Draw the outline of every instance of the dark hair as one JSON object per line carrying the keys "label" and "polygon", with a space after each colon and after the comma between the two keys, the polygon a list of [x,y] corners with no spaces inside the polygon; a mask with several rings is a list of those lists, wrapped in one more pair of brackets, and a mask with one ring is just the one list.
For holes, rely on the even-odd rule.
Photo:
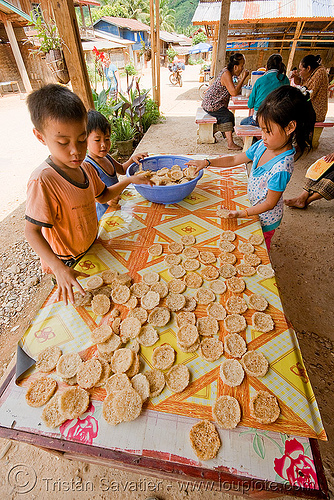
{"label": "dark hair", "polygon": [[[277,54],[273,54],[269,57],[266,65],[268,70],[276,69],[277,71],[277,75],[276,75],[278,80],[283,80],[283,78],[286,74],[286,68],[284,63],[283,62],[282,57],[280,54],[276,53]],[[279,76],[282,75],[282,77]]]}
{"label": "dark hair", "polygon": [[231,53],[230,58],[229,56],[229,61],[227,65],[227,69],[231,72],[233,71],[235,65],[240,65],[241,61],[246,59],[244,57],[240,52],[235,52],[237,53]]}
{"label": "dark hair", "polygon": [[109,122],[105,116],[99,112],[93,109],[92,109],[88,111],[87,130],[87,135],[94,131],[99,130],[104,134],[111,134],[111,126]]}
{"label": "dark hair", "polygon": [[297,88],[289,85],[283,85],[270,93],[261,104],[257,113],[257,119],[261,118],[269,132],[271,129],[271,123],[275,123],[283,129],[292,121],[296,121],[296,128],[294,132],[291,136],[291,141],[294,140],[300,150],[301,154],[304,152],[305,148],[311,149],[313,131],[316,117],[308,92],[306,96]]}
{"label": "dark hair", "polygon": [[315,56],[311,54],[310,54],[306,56],[301,60],[301,63],[304,68],[311,67],[311,70],[313,70],[320,66],[321,62],[321,56],[319,55]]}
{"label": "dark hair", "polygon": [[66,87],[56,84],[49,84],[29,94],[27,98],[27,103],[33,125],[37,130],[42,131],[46,121],[49,119],[57,120],[65,122],[68,121],[76,121],[85,120],[87,116],[86,108],[80,98],[74,93]]}

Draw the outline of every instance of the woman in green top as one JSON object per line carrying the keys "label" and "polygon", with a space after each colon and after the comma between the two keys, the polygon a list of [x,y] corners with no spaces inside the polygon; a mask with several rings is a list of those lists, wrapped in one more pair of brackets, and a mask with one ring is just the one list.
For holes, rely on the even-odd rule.
{"label": "woman in green top", "polygon": [[254,113],[253,115],[243,119],[240,123],[242,125],[251,125],[258,126],[256,119],[257,110],[258,110],[262,102],[270,92],[283,85],[289,85],[289,80],[286,75],[286,68],[280,54],[274,54],[269,57],[266,66],[267,70],[266,73],[255,82],[248,101],[248,108],[250,109],[254,108]]}

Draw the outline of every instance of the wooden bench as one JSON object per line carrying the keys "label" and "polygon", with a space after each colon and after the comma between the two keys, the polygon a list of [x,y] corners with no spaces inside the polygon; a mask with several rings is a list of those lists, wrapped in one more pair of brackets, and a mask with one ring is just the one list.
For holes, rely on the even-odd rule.
{"label": "wooden bench", "polygon": [[312,145],[313,149],[317,149],[319,145],[319,141],[323,128],[329,127],[333,127],[334,126],[334,122],[325,121],[323,122],[316,122],[315,125],[313,136]]}
{"label": "wooden bench", "polygon": [[197,125],[198,123],[197,136],[198,134],[197,141],[198,144],[211,144],[215,143],[215,139],[213,135],[213,125],[217,123],[217,119],[207,113],[202,108],[198,108],[196,114],[196,119],[195,121]]}

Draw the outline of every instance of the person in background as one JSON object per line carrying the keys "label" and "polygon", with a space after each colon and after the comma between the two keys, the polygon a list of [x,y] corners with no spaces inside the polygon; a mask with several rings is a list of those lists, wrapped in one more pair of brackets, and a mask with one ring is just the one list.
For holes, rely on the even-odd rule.
{"label": "person in background", "polygon": [[120,82],[118,69],[115,64],[112,63],[108,55],[106,55],[103,63],[104,65],[104,72],[107,80],[108,88],[110,93],[114,93],[116,97],[118,95],[117,94],[120,90]]}
{"label": "person in background", "polygon": [[[214,82],[209,87],[205,93],[202,103],[202,108],[209,114],[217,118],[218,130],[225,133],[227,141],[228,149],[235,150],[243,149],[240,146],[234,143],[232,134],[235,123],[234,115],[228,108],[230,96],[234,96],[239,95],[244,82],[249,74],[249,71],[244,69],[245,59],[243,55],[237,52],[230,56],[227,66],[223,68]],[[234,85],[233,80],[234,76],[238,77],[238,83]]]}

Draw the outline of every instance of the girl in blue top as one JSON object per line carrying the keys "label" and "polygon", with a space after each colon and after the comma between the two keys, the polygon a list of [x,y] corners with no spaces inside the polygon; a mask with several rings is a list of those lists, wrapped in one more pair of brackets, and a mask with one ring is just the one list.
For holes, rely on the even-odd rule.
{"label": "girl in blue top", "polygon": [[253,163],[248,184],[248,196],[252,207],[241,210],[231,210],[228,215],[229,218],[247,217],[255,215],[259,216],[267,246],[269,251],[271,239],[283,216],[283,200],[282,195],[292,175],[295,150],[292,144],[294,143],[301,154],[311,147],[312,135],[315,119],[315,114],[308,96],[304,96],[299,89],[289,86],[282,86],[270,93],[260,107],[258,111],[258,121],[262,131],[262,140],[258,141],[245,152],[232,156],[227,156],[209,160],[191,160],[187,164],[197,166],[197,171],[209,165],[217,167],[233,167],[253,160]]}
{"label": "girl in blue top", "polygon": [[[84,161],[90,163],[96,170],[101,180],[105,183],[107,187],[114,185],[119,182],[117,174],[125,175],[127,168],[134,162],[139,164],[139,160],[146,157],[147,153],[136,154],[132,156],[125,162],[121,164],[114,159],[109,153],[111,145],[110,134],[111,136],[111,128],[110,124],[104,115],[94,110],[88,110],[87,133],[87,141],[88,153]],[[107,203],[104,204],[96,203],[97,216],[99,221],[109,206]],[[131,180],[124,185],[123,190],[131,181]]]}

